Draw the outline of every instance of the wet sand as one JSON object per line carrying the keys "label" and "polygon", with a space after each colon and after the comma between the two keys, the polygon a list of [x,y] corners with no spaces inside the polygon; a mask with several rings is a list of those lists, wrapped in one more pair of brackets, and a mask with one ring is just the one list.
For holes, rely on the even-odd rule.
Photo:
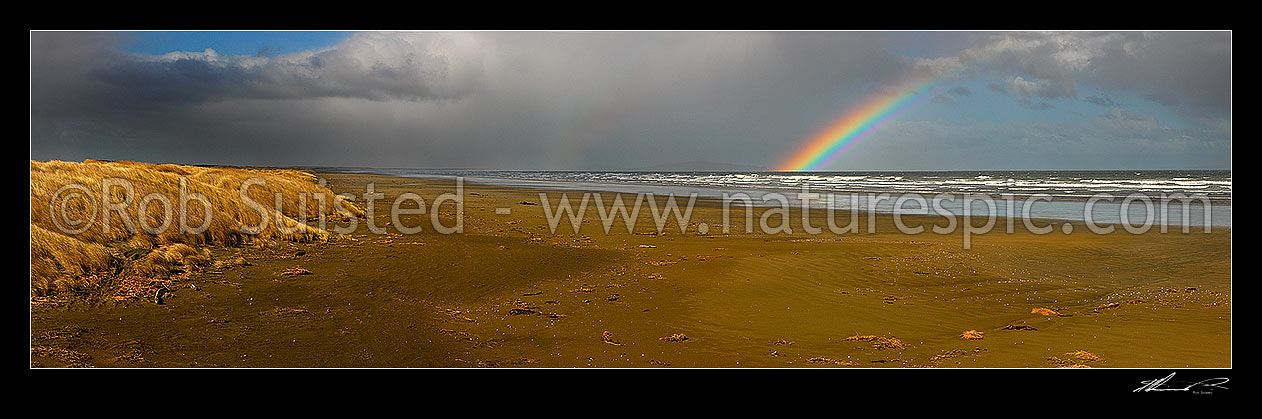
{"label": "wet sand", "polygon": [[[441,235],[429,226],[429,214],[402,216],[405,226],[424,225],[420,234],[371,234],[362,221],[357,232],[328,243],[213,249],[216,260],[242,256],[249,265],[192,273],[184,286],[166,295],[165,301],[31,303],[32,366],[120,367],[851,367],[1231,367],[1231,229],[1189,233],[1095,234],[1076,224],[1073,233],[1031,234],[1018,222],[1012,235],[997,231],[974,237],[972,249],[962,249],[962,233],[902,235],[889,215],[876,216],[877,233],[804,235],[797,210],[790,213],[796,235],[745,233],[742,225],[725,234],[720,230],[721,208],[711,202],[698,205],[691,221],[712,226],[706,235],[697,234],[698,223],[681,235],[673,219],[658,236],[649,209],[642,209],[634,235],[619,220],[607,236],[593,207],[576,235],[564,219],[555,235],[549,232],[537,191],[466,184],[464,234]],[[389,225],[390,202],[401,192],[415,192],[429,202],[453,189],[452,181],[351,174],[322,174],[334,191],[362,194],[368,181],[387,197],[375,203],[376,225]],[[448,202],[439,213],[444,225],[454,225],[454,207]],[[903,217],[909,224],[942,222],[941,218]],[[288,276],[280,273],[299,266],[311,274]],[[737,208],[730,219],[742,223],[743,212]],[[811,219],[821,226],[826,216],[821,211]],[[511,215],[496,215],[495,208],[512,208]],[[582,193],[567,191],[575,204]],[[562,192],[549,191],[553,203]]]}

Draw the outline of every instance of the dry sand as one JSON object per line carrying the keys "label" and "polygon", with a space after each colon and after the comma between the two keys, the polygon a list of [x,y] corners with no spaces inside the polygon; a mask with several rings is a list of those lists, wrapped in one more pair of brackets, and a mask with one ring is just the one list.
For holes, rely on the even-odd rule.
{"label": "dry sand", "polygon": [[[673,221],[662,235],[648,234],[654,226],[646,208],[634,235],[618,224],[605,236],[593,209],[577,235],[563,222],[556,235],[550,234],[540,206],[537,191],[466,184],[465,234],[441,235],[428,226],[428,214],[402,217],[407,225],[427,224],[420,235],[370,235],[362,222],[357,233],[328,243],[276,243],[263,248],[215,248],[214,260],[242,260],[192,274],[166,295],[162,306],[147,300],[99,303],[80,300],[32,303],[32,366],[171,367],[1096,367],[1231,367],[1230,228],[1211,232],[1095,235],[1079,224],[1073,234],[1036,235],[1023,231],[976,236],[971,250],[962,249],[960,234],[898,234],[890,216],[877,216],[877,234],[768,235],[711,229],[708,235],[680,234]],[[377,225],[387,225],[390,202],[401,191],[417,192],[428,202],[453,188],[450,181],[347,174],[322,174],[334,191],[362,194],[368,181],[387,195],[376,206]],[[692,220],[718,226],[722,212],[715,205],[698,206]],[[446,225],[452,225],[452,205],[440,212]],[[499,207],[512,207],[511,215],[496,215]]]}

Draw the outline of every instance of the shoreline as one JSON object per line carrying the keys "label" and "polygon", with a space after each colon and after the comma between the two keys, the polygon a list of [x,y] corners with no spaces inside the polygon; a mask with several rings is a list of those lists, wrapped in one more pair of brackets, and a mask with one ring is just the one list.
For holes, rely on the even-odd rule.
{"label": "shoreline", "polygon": [[[697,193],[698,202],[722,201],[724,194],[747,194],[760,197],[765,194],[782,195],[790,207],[800,210],[801,202],[796,197],[799,191],[789,190],[744,188],[720,188],[694,187],[686,185],[659,185],[632,183],[619,184],[609,183],[574,182],[569,186],[564,182],[476,177],[463,177],[465,182],[503,188],[536,191],[625,194],[650,193],[675,194],[677,198],[686,198],[689,193]],[[1078,218],[1049,216],[1029,217],[1033,221],[1084,224],[1083,208],[1092,195],[1048,195],[1053,201],[1043,203],[1049,205],[1054,202],[1061,207],[1060,213],[1076,214]],[[1213,228],[1231,228],[1231,198],[1208,198],[1212,221],[1208,224]],[[829,194],[848,198],[852,193],[861,198],[871,195],[889,194],[891,203],[898,195],[915,195],[931,200],[937,193],[929,191],[904,191],[900,194],[893,191],[869,192],[817,192],[821,199]],[[453,175],[419,174],[389,174],[365,171],[354,171],[342,172],[316,172],[326,174],[358,174],[395,177],[414,179],[454,181],[457,177]],[[1010,199],[1017,203],[1022,203],[1038,194],[1009,194],[1011,198],[999,195],[986,195],[1000,205]],[[892,203],[887,207],[877,207],[874,212],[884,216],[899,214],[904,216],[927,215],[922,213],[895,211]],[[1185,218],[1191,228],[1204,228],[1203,208]],[[777,208],[777,203],[755,198],[750,202],[754,208]],[[1111,209],[1126,196],[1117,196],[1110,201],[1104,201],[1096,204]],[[997,205],[995,210],[997,219],[1015,218],[1007,214],[1006,208]],[[1098,221],[1094,224],[1121,226],[1120,216],[1112,216],[1113,220]],[[1180,204],[1175,204],[1167,214],[1178,215],[1168,219],[1177,220],[1182,217]],[[1154,226],[1181,227],[1180,223],[1161,223],[1161,217],[1154,217]],[[953,206],[944,212],[958,218],[962,216],[961,209]],[[811,210],[828,210],[827,206],[815,200]],[[1016,205],[1011,214],[1016,215],[1022,212],[1022,205]],[[747,205],[733,200],[733,207],[742,207]],[[849,212],[849,208],[839,208],[835,212]],[[942,212],[935,211],[934,215],[945,216]],[[1065,205],[1073,206],[1074,210],[1067,210]],[[910,210],[923,210],[920,208],[906,208]],[[859,211],[866,212],[866,206]],[[1159,199],[1151,198],[1159,204]],[[957,193],[952,196],[964,196]]]}
{"label": "shoreline", "polygon": [[[580,187],[562,188],[532,187],[516,185],[506,185],[478,180],[465,179],[463,184],[487,188],[500,188],[534,194],[543,193],[581,193],[623,195],[624,202],[634,202],[627,196],[633,196],[641,192],[634,192]],[[421,185],[430,185],[450,181],[454,181],[455,177],[443,176],[406,176],[372,173],[315,172],[319,175],[351,175],[378,176],[388,178],[413,179],[422,181]],[[932,220],[937,221],[945,220],[947,216],[939,214],[899,213],[878,209],[872,212],[878,217],[890,217],[896,214],[905,219],[923,222]],[[1085,226],[1085,220],[1042,217],[1028,217],[1029,221],[1039,227],[1050,225],[1059,226],[1067,223],[1077,226]],[[697,205],[709,208],[723,208],[722,197],[698,196],[696,200]],[[1016,226],[1023,226],[1022,218],[1008,216],[1001,213],[994,216],[996,225],[1006,225],[1009,219],[1013,219]],[[810,209],[813,219],[821,222],[827,219],[827,208],[812,205]],[[792,214],[791,219],[797,221],[801,210],[800,201],[790,201],[789,209]],[[1231,225],[1210,224],[1210,230],[1216,233],[1231,231]],[[1151,229],[1160,229],[1163,225],[1171,231],[1176,231],[1180,224],[1162,224],[1154,222]],[[1119,230],[1123,228],[1121,222],[1095,222],[1100,227],[1111,226]],[[747,207],[737,201],[732,201],[731,208],[733,213],[738,213]],[[771,209],[779,207],[774,205],[753,205],[748,207],[757,210]],[[1203,231],[1205,224],[1188,224],[1192,232]],[[850,214],[852,210],[839,208],[833,210],[835,214]],[[571,203],[577,204],[581,196],[570,196]],[[687,197],[677,195],[675,199],[685,202]],[[859,213],[864,216],[870,213],[860,208]],[[959,214],[950,214],[958,220],[963,217]],[[826,227],[823,235],[832,234]],[[987,218],[982,215],[973,215],[978,219]],[[774,192],[752,190],[748,192]],[[650,187],[653,185],[628,185]],[[659,199],[666,195],[658,195]]]}
{"label": "shoreline", "polygon": [[[747,234],[734,228],[731,234],[680,234],[672,219],[662,234],[650,234],[651,216],[644,210],[632,234],[618,221],[607,235],[590,212],[576,234],[564,219],[552,235],[538,204],[538,192],[558,195],[562,192],[515,189],[465,182],[465,234],[443,235],[427,227],[417,234],[400,234],[384,215],[395,195],[412,190],[429,202],[448,188],[444,182],[378,175],[319,173],[335,192],[361,193],[370,181],[387,197],[376,202],[378,225],[387,225],[386,235],[372,234],[362,222],[355,233],[326,243],[280,243],[260,248],[214,248],[216,258],[243,257],[247,264],[214,272],[193,272],[186,282],[195,286],[173,290],[163,306],[140,300],[93,308],[80,303],[32,308],[33,362],[43,366],[504,367],[1231,367],[1230,228],[1214,228],[1210,234],[1157,233],[1096,235],[1079,228],[1070,234],[1031,235],[1017,221],[1015,233],[977,235],[972,250],[962,250],[958,235],[898,234],[890,216],[875,216],[876,233],[814,236]],[[699,202],[692,222],[710,222],[720,217],[718,206]],[[418,225],[429,220],[429,214],[400,217],[403,224]],[[455,214],[440,205],[439,220],[450,226]],[[299,266],[312,274],[291,277],[279,274]],[[511,215],[495,214],[501,207],[512,207]],[[800,220],[800,211],[790,210],[790,220]]]}

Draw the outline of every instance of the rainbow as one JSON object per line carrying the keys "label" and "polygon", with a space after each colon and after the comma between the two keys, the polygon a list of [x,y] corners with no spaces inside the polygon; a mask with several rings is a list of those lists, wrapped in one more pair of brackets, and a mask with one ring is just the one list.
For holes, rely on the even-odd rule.
{"label": "rainbow", "polygon": [[883,92],[866,100],[807,141],[804,146],[777,166],[777,171],[801,171],[814,170],[832,162],[869,136],[886,122],[895,118],[914,105],[933,95],[928,93],[932,91],[931,87],[942,78],[929,79],[904,83],[892,92]]}

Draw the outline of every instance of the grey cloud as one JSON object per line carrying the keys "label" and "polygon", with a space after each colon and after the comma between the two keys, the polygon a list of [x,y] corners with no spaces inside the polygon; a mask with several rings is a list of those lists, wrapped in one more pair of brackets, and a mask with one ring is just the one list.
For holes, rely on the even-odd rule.
{"label": "grey cloud", "polygon": [[[31,155],[38,159],[134,159],[171,162],[283,165],[350,165],[524,169],[620,169],[696,160],[766,166],[872,92],[887,91],[910,76],[957,74],[963,68],[1026,108],[1050,110],[1057,99],[1077,97],[1079,83],[1125,88],[1178,107],[1202,129],[1179,132],[1222,149],[1230,146],[1230,118],[1218,103],[1229,103],[1230,89],[1217,90],[1229,76],[1229,54],[1213,48],[1223,35],[1128,34],[986,34],[959,56],[915,60],[886,51],[881,33],[752,32],[626,33],[595,32],[359,33],[339,44],[321,50],[279,55],[265,49],[248,56],[230,56],[204,51],[151,56],[122,53],[116,34],[32,32],[31,40]],[[1041,150],[1087,138],[1110,144],[1131,140],[1180,145],[1156,119],[1133,119],[1113,113],[1084,119],[1086,125],[1023,125],[1017,128],[949,126],[940,137],[926,125],[914,133],[958,147],[985,143],[991,149]],[[908,139],[871,147],[893,155],[870,161],[900,168],[896,150],[936,150],[932,142]],[[961,101],[973,92],[961,86],[932,98],[932,102]],[[963,155],[952,157],[963,168],[979,159]],[[1219,81],[1186,82],[1188,73]]]}
{"label": "grey cloud", "polygon": [[1113,108],[1109,113],[1101,115],[1102,118],[1114,120],[1133,121],[1144,121],[1150,119],[1144,115],[1118,108]]}
{"label": "grey cloud", "polygon": [[989,34],[960,54],[960,60],[978,73],[1006,77],[1010,84],[1017,79],[1042,85],[1026,93],[1049,99],[1075,96],[1077,83],[1089,83],[1135,91],[1160,104],[1187,106],[1225,111],[1230,105],[1231,37],[1230,32],[1059,32],[1047,33],[1008,32]]}
{"label": "grey cloud", "polygon": [[1089,103],[1101,106],[1108,107],[1117,107],[1123,105],[1115,101],[1108,97],[1107,95],[1103,96],[1093,96],[1088,96],[1082,99]]}
{"label": "grey cloud", "polygon": [[1033,110],[1044,110],[1054,108],[1054,106],[1044,101],[1034,101],[1027,98],[1022,98],[1017,102],[1023,107]]}
{"label": "grey cloud", "polygon": [[174,52],[159,56],[139,56],[119,53],[92,70],[90,74],[107,85],[127,93],[130,102],[154,104],[191,103],[242,98],[249,99],[284,100],[329,97],[359,98],[378,101],[393,100],[445,100],[458,99],[472,92],[481,77],[475,41],[459,34],[410,33],[402,34],[358,33],[333,49],[284,55],[227,56],[208,50],[200,52]]}
{"label": "grey cloud", "polygon": [[1194,123],[1206,128],[1223,132],[1231,132],[1231,121],[1229,117],[1213,115],[1201,112],[1181,111],[1177,114],[1183,118]]}
{"label": "grey cloud", "polygon": [[[368,165],[537,169],[644,167],[685,158],[739,164],[763,165],[783,151],[783,141],[798,141],[847,105],[836,99],[860,100],[862,96],[837,93],[892,85],[917,68],[916,62],[881,49],[877,33],[547,33],[539,32],[405,33],[361,33],[324,50],[278,55],[229,56],[208,51],[148,56],[123,53],[108,38],[78,52],[65,49],[91,33],[54,34],[35,32],[32,50],[59,51],[83,71],[47,75],[33,70],[32,157],[37,158],[121,158],[200,163]],[[62,68],[61,62],[32,55],[32,69]]]}
{"label": "grey cloud", "polygon": [[[1172,128],[1146,121],[1123,121],[1101,117],[1084,124],[1032,122],[1021,121],[972,123],[966,125],[937,121],[902,121],[892,124],[883,136],[883,140],[892,146],[887,149],[873,150],[861,161],[854,162],[857,170],[883,168],[866,162],[873,161],[907,167],[947,170],[976,170],[978,166],[958,162],[988,161],[984,167],[991,169],[1034,170],[1045,169],[1096,169],[1104,167],[1116,169],[1150,169],[1156,167],[1176,169],[1192,169],[1221,168],[1221,163],[1231,155],[1230,131],[1207,128]],[[933,150],[933,153],[914,153],[906,150]]]}
{"label": "grey cloud", "polygon": [[1020,76],[1016,76],[1008,80],[1004,91],[1023,97],[1039,97],[1047,99],[1054,99],[1070,97],[1076,97],[1077,93],[1072,82],[1063,80],[1041,79],[1026,79]]}
{"label": "grey cloud", "polygon": [[118,33],[64,32],[39,32],[31,34],[31,101],[32,115],[36,117],[62,115],[80,110],[110,106],[101,102],[103,86],[88,75],[96,65],[112,60],[117,54],[115,46],[124,40]]}
{"label": "grey cloud", "polygon": [[954,100],[947,96],[938,94],[931,98],[931,102],[937,104],[950,104],[954,102]]}

